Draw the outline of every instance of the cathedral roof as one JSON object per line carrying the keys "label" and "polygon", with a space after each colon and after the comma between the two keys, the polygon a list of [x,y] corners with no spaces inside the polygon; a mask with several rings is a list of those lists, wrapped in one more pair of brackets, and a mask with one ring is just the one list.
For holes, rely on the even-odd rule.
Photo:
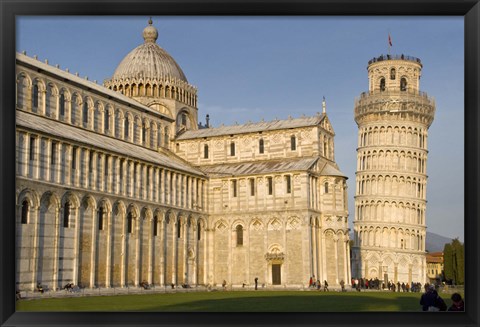
{"label": "cathedral roof", "polygon": [[320,175],[327,176],[334,176],[347,177],[337,169],[335,164],[323,158],[315,157],[302,157],[298,158],[295,158],[258,161],[235,163],[211,165],[199,167],[209,176],[216,178],[237,176],[254,175],[300,171],[305,171],[314,169],[314,164],[318,162],[319,166],[323,168],[320,173]]}
{"label": "cathedral roof", "polygon": [[152,20],[149,20],[149,25],[144,29],[143,33],[144,43],[133,50],[120,62],[113,75],[112,80],[141,79],[177,79],[188,83],[187,79],[180,67],[170,55],[156,43],[158,36],[158,31],[152,24]]}
{"label": "cathedral roof", "polygon": [[223,126],[215,128],[207,128],[196,130],[189,130],[177,137],[178,140],[182,140],[200,138],[225,135],[249,133],[255,132],[296,128],[314,126],[319,125],[326,115],[327,114],[321,114],[311,117],[294,118],[283,120],[275,120],[267,122],[250,123],[238,125]]}
{"label": "cathedral roof", "polygon": [[199,169],[193,167],[173,154],[167,153],[162,153],[110,137],[63,123],[37,115],[17,110],[16,115],[16,125],[29,129],[33,128],[38,131],[61,138],[71,140],[94,147],[104,149],[108,151],[140,160],[191,173],[196,175],[205,176]]}
{"label": "cathedral roof", "polygon": [[223,164],[204,166],[200,167],[206,174],[212,177],[226,177],[248,175],[252,175],[274,173],[293,171],[304,171],[309,169],[315,163],[318,158],[316,157],[310,157],[308,158],[300,158],[284,159],[260,161],[246,162],[227,164]]}

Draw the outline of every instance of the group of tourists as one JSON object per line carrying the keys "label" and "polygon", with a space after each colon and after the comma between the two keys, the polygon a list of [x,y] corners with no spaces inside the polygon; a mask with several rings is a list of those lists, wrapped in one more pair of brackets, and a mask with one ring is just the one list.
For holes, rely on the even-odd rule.
{"label": "group of tourists", "polygon": [[379,290],[387,289],[394,292],[421,292],[422,283],[414,283],[412,282],[411,286],[409,283],[399,282],[395,283],[392,281],[387,282],[387,284],[377,278],[373,279],[359,278],[361,279],[351,278],[351,285],[352,289],[356,289],[358,292],[362,289]]}
{"label": "group of tourists", "polygon": [[[320,291],[322,287],[322,282],[321,284],[320,280],[315,278],[315,275],[311,276],[310,275],[309,284],[309,288],[311,288],[316,289]],[[327,281],[325,279],[323,285],[323,290],[325,291],[329,291],[328,286],[329,286]]]}
{"label": "group of tourists", "polygon": [[[431,285],[425,284],[425,293],[421,296],[420,303],[422,307],[422,311],[447,311],[447,306],[445,302],[438,293],[435,288],[435,285]],[[448,311],[465,311],[464,306],[464,301],[459,293],[455,293],[451,295],[452,305],[448,309]]]}

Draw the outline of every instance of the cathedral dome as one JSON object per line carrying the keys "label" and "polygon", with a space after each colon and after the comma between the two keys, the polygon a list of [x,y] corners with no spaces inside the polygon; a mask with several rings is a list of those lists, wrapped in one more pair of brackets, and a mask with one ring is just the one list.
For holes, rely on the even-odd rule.
{"label": "cathedral dome", "polygon": [[149,24],[143,31],[144,43],[133,50],[120,62],[113,75],[111,80],[140,79],[138,78],[149,79],[159,79],[172,78],[181,80],[188,83],[187,79],[180,67],[172,57],[156,43],[158,36],[158,31],[152,24],[151,18]]}

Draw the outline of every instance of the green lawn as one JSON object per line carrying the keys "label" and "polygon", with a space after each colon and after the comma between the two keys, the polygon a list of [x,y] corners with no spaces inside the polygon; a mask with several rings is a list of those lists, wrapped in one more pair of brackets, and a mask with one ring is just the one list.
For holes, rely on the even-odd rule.
{"label": "green lawn", "polygon": [[[27,299],[17,301],[17,311],[131,311],[174,312],[184,311],[199,312],[338,312],[361,311],[420,311],[419,299],[422,293],[361,292],[349,292],[345,293],[335,292],[297,291],[219,291],[215,292],[197,292],[185,293],[101,296],[62,298]],[[451,304],[450,295],[444,294],[443,298],[449,307]]]}

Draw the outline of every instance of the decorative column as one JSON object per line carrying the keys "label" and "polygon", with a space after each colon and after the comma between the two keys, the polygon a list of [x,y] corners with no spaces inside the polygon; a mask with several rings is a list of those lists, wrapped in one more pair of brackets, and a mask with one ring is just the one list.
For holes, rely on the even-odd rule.
{"label": "decorative column", "polygon": [[[110,288],[112,283],[111,282],[111,272],[112,262],[113,260],[111,252],[112,244],[112,236],[114,233],[113,214],[113,210],[112,208],[108,208],[109,209],[111,210],[105,210],[104,214],[105,216],[104,218],[107,222],[107,238],[106,261],[106,277],[105,286],[106,288]],[[107,206],[104,208],[107,209]],[[118,164],[118,159],[117,162]]]}
{"label": "decorative column", "polygon": [[148,221],[149,226],[148,233],[148,284],[153,284],[154,261],[153,253],[154,249],[154,240],[153,227],[154,221],[152,216],[150,216],[147,221]]}
{"label": "decorative column", "polygon": [[40,237],[39,235],[40,227],[41,222],[39,216],[40,206],[33,206],[29,212],[34,228],[33,246],[32,253],[32,259],[33,265],[32,270],[31,291],[36,290],[37,283],[38,269],[38,253]]}
{"label": "decorative column", "polygon": [[97,248],[98,238],[98,213],[99,209],[102,205],[102,203],[101,203],[93,210],[92,211],[92,233],[91,231],[92,239],[91,243],[90,262],[90,288],[95,288],[96,276],[95,277],[96,267]]}
{"label": "decorative column", "polygon": [[316,244],[316,235],[315,221],[310,216],[311,221],[310,228],[310,247],[311,251],[309,251],[309,255],[311,256],[311,265],[312,263],[311,271],[310,275],[314,275],[318,278],[318,275],[316,271],[317,263],[317,259],[315,254]]}
{"label": "decorative column", "polygon": [[177,224],[181,224],[178,217],[175,222],[175,223],[172,224],[173,228],[172,235],[172,246],[173,250],[172,253],[172,283],[177,286],[177,266],[178,262],[177,261],[178,241],[177,233],[176,228],[177,230]]}
{"label": "decorative column", "polygon": [[[141,258],[140,254],[141,240],[141,226],[142,222],[141,220],[141,216],[137,216],[135,212],[134,216],[135,224],[135,234],[136,238],[135,243],[136,248],[135,249],[135,275],[134,286],[138,286],[140,282],[140,272]],[[137,173],[138,173],[140,169],[137,169]]]}
{"label": "decorative column", "polygon": [[339,277],[338,266],[338,241],[339,239],[337,235],[335,235],[333,239],[334,241],[335,260],[335,266],[336,284],[340,283],[339,282],[338,277]]}
{"label": "decorative column", "polygon": [[166,215],[165,213],[161,213],[162,216],[160,220],[160,245],[161,243],[160,252],[160,282],[161,286],[165,286],[165,275],[166,253],[167,253],[166,244],[165,226],[166,220]]}
{"label": "decorative column", "polygon": [[52,285],[53,283],[53,288],[55,291],[59,287],[58,280],[59,255],[59,251],[60,229],[61,228],[60,223],[59,206],[55,206],[55,227],[54,248],[54,256],[53,254],[54,259],[53,270],[54,268],[53,274],[53,278]]}

